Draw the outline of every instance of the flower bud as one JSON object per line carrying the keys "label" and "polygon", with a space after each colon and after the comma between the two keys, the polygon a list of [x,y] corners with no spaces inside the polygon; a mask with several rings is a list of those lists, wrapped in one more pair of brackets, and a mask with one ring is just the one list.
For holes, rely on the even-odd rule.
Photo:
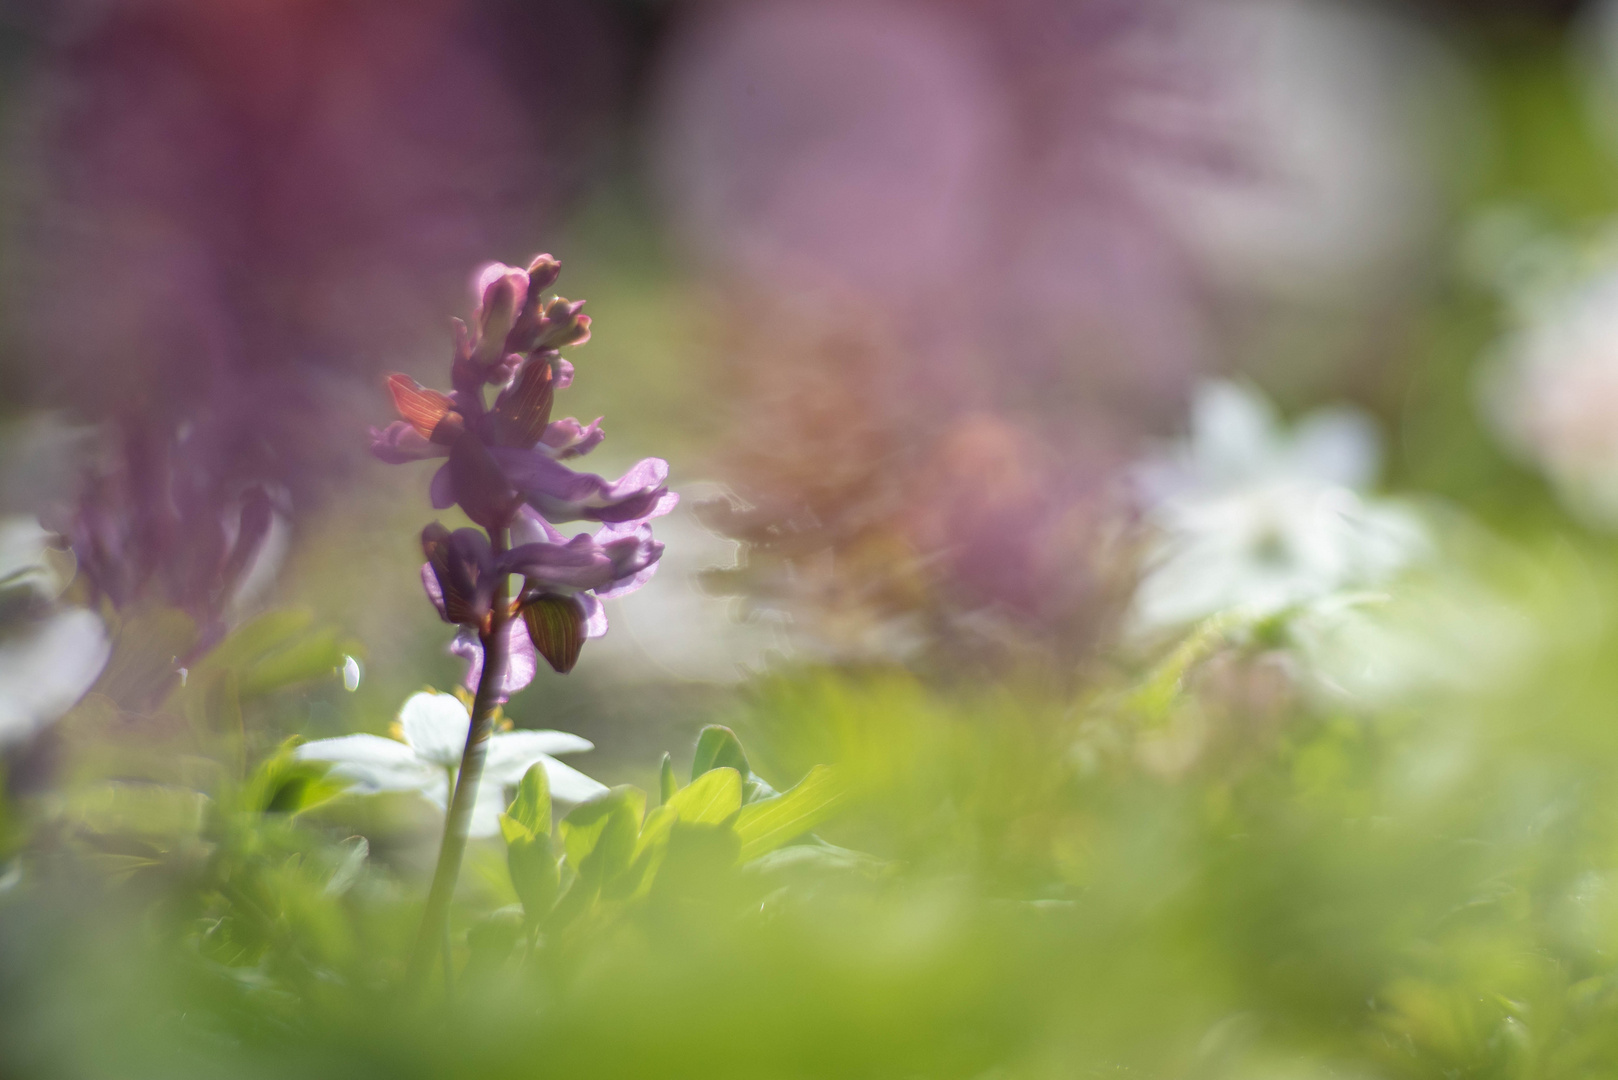
{"label": "flower bud", "polygon": [[558,279],[561,267],[561,262],[547,253],[535,256],[528,267],[529,287],[530,296],[536,297],[552,286]]}
{"label": "flower bud", "polygon": [[570,596],[542,595],[522,603],[521,612],[534,647],[558,673],[568,673],[577,662],[586,634],[586,614],[581,604]]}
{"label": "flower bud", "polygon": [[584,343],[589,340],[591,318],[581,313],[585,301],[570,301],[562,297],[556,297],[544,303],[533,348],[538,349],[555,349]]}
{"label": "flower bud", "polygon": [[488,613],[494,584],[486,569],[491,554],[486,538],[472,529],[461,529],[452,533],[436,520],[423,529],[421,540],[429,571],[437,585],[436,605],[445,621],[477,627]]}
{"label": "flower bud", "polygon": [[528,295],[528,277],[524,271],[496,263],[485,268],[479,276],[479,305],[477,313],[478,337],[473,356],[474,362],[484,367],[497,363],[506,353],[506,337],[515,324]]}

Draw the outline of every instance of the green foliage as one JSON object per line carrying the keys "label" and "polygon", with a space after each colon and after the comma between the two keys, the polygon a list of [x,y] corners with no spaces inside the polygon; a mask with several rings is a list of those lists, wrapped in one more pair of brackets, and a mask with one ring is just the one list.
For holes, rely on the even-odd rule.
{"label": "green foliage", "polygon": [[735,768],[728,767],[715,767],[697,776],[690,785],[675,794],[667,803],[681,821],[691,824],[725,824],[738,814],[741,808],[742,778]]}
{"label": "green foliage", "polygon": [[741,844],[740,857],[744,860],[755,859],[820,826],[836,814],[842,793],[832,768],[817,765],[803,780],[783,794],[748,805],[740,811],[735,828]]}
{"label": "green foliage", "polygon": [[678,783],[674,771],[671,754],[665,752],[661,762],[659,776],[660,802],[665,804],[671,799],[678,789]]}
{"label": "green foliage", "polygon": [[536,924],[548,915],[556,900],[560,884],[560,870],[551,835],[551,803],[547,776],[542,763],[537,763],[529,768],[519,783],[517,796],[500,819],[501,834],[506,844],[508,869],[512,883],[529,924]]}
{"label": "green foliage", "polygon": [[700,732],[692,764],[691,777],[693,781],[714,768],[731,768],[744,780],[751,775],[746,755],[733,731],[721,725],[709,725]]}

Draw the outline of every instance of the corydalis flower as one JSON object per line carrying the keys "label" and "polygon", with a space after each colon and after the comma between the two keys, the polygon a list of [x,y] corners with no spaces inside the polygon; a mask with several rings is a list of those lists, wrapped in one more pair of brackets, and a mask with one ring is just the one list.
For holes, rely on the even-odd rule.
{"label": "corydalis flower", "polygon": [[[641,461],[616,481],[572,470],[562,461],[590,452],[604,438],[599,417],[587,426],[572,418],[551,421],[555,392],[571,384],[574,369],[556,350],[588,341],[591,325],[579,302],[543,295],[559,276],[560,263],[541,254],[524,270],[502,264],[485,266],[475,281],[477,307],[471,326],[457,320],[450,392],[427,389],[406,375],[390,375],[388,386],[401,420],[372,433],[372,452],[389,463],[447,457],[429,485],[432,502],[440,510],[456,504],[489,535],[474,529],[450,531],[436,522],[423,531],[423,584],[443,619],[461,628],[450,650],[468,660],[468,686],[480,683],[486,644],[500,642],[505,662],[493,690],[501,701],[531,681],[540,654],[560,673],[572,670],[584,641],[606,632],[600,598],[626,594],[649,580],[663,547],[652,539],[649,520],[671,510],[678,498],[666,490],[667,463],[654,457]],[[566,538],[552,524],[577,520],[605,522],[599,531]],[[521,574],[524,586],[514,603],[496,610],[505,580]],[[499,386],[492,404],[485,404],[484,386]]]}
{"label": "corydalis flower", "polygon": [[474,529],[448,530],[436,521],[423,531],[422,542],[427,561],[421,569],[424,588],[442,618],[463,628],[450,649],[470,662],[466,685],[473,688],[481,675],[481,649],[477,647],[478,635],[488,630],[496,585],[503,575],[522,575],[524,587],[509,612],[516,617],[507,622],[507,669],[499,685],[502,699],[527,685],[535,672],[535,654],[543,655],[555,670],[566,673],[575,665],[584,641],[604,634],[608,624],[600,600],[629,594],[652,578],[664,546],[652,538],[650,519],[671,511],[679,496],[666,492],[643,519],[605,525],[592,534],[582,532],[569,539],[534,511],[524,508],[511,524],[513,547],[497,555],[484,534]]}
{"label": "corydalis flower", "polygon": [[[351,791],[363,794],[413,790],[442,810],[447,807],[452,779],[462,756],[471,718],[462,701],[451,695],[427,691],[415,694],[404,703],[398,717],[400,739],[362,734],[312,741],[297,748],[300,759],[332,763],[331,775],[349,783]],[[498,830],[498,817],[505,807],[505,788],[517,783],[531,765],[543,764],[553,797],[564,802],[583,802],[607,791],[603,784],[556,760],[552,755],[590,751],[594,745],[579,736],[550,730],[521,730],[491,734],[488,743],[488,756],[475,797],[468,836],[493,836]]]}
{"label": "corydalis flower", "polygon": [[[587,520],[621,522],[647,518],[666,490],[667,464],[659,459],[644,459],[617,481],[572,470],[559,461],[589,452],[604,439],[599,418],[587,426],[572,418],[551,422],[554,394],[571,383],[573,368],[556,350],[588,341],[591,323],[578,302],[543,295],[559,274],[560,264],[548,255],[537,256],[526,271],[501,264],[486,266],[477,279],[478,308],[471,328],[457,320],[451,393],[425,388],[404,374],[389,376],[388,385],[401,420],[372,432],[372,453],[390,464],[447,456],[430,487],[432,502],[440,510],[456,504],[484,528],[503,528],[524,501],[552,521]],[[490,383],[501,387],[492,405],[485,408],[482,387]]]}

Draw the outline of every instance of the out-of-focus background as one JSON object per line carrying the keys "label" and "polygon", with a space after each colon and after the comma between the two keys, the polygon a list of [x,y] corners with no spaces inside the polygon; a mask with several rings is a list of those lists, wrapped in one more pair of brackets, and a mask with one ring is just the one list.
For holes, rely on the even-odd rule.
{"label": "out-of-focus background", "polygon": [[[547,677],[515,712],[589,732],[608,752],[649,725],[682,724],[772,656],[914,662],[948,670],[1032,648],[1074,658],[1105,647],[1130,584],[1118,566],[1119,479],[1152,445],[1183,432],[1195,386],[1214,375],[1247,378],[1292,413],[1326,401],[1356,404],[1382,428],[1384,481],[1445,497],[1508,532],[1564,515],[1600,522],[1602,470],[1618,473],[1618,383],[1600,326],[1588,334],[1587,391],[1490,392],[1486,369],[1557,276],[1599,275],[1618,178],[1618,12],[1599,3],[1138,2],[1134,0],[694,3],[267,0],[236,4],[87,2],[11,6],[4,17],[3,468],[0,511],[54,520],[87,501],[132,521],[157,489],[141,470],[186,472],[197,516],[228,515],[249,486],[272,492],[276,526],[251,588],[205,602],[228,619],[275,602],[307,605],[363,648],[365,679],[356,697],[313,706],[316,729],[376,728],[408,688],[454,675],[431,610],[411,590],[417,529],[430,515],[417,470],[384,468],[364,455],[365,427],[389,419],[382,374],[437,375],[478,263],[553,251],[597,323],[560,410],[609,423],[599,472],[659,454],[685,497],[657,586],[623,602],[614,633],[567,679]],[[188,590],[178,541],[135,528],[110,558],[128,601]]]}
{"label": "out-of-focus background", "polygon": [[[590,775],[655,788],[657,756],[715,718],[751,717],[796,773],[827,754],[906,753],[930,739],[912,693],[1009,694],[985,714],[1040,728],[1008,700],[1056,715],[1153,666],[1205,616],[1297,617],[1286,649],[1201,664],[1194,683],[1213,705],[1141,744],[1136,764],[1161,782],[1212,766],[1224,722],[1272,750],[1282,714],[1413,708],[1540,663],[1550,627],[1576,641],[1514,686],[1568,688],[1564,761],[1604,719],[1618,534],[1618,3],[1607,0],[403,0],[17,0],[0,6],[0,554],[45,582],[0,611],[0,731],[13,791],[50,791],[74,758],[51,723],[89,685],[127,719],[156,702],[178,669],[263,611],[301,610],[350,669],[256,715],[258,744],[387,730],[410,692],[453,686],[463,671],[419,586],[420,528],[431,519],[427,464],[387,467],[368,454],[367,429],[394,419],[382,379],[397,371],[440,385],[478,266],[551,252],[595,322],[556,412],[607,425],[588,468],[613,477],[644,456],[666,457],[681,506],[656,528],[667,548],[654,581],[608,608],[613,627],[566,677],[546,670],[505,708],[517,726],[572,730],[594,741]],[[943,779],[856,828],[854,840],[922,866],[940,852],[920,822],[953,800]],[[1350,606],[1419,565],[1390,632],[1309,605],[1329,592]],[[1456,774],[1473,741],[1425,742],[1391,768],[1415,789]],[[1052,866],[1089,866],[1104,840],[1054,827]],[[1046,836],[1046,809],[1032,802],[994,818],[1013,836]],[[1202,933],[1220,902],[1203,896],[1157,946]],[[1446,714],[1516,738],[1518,721],[1468,704]],[[1413,847],[1363,855],[1392,892]],[[1089,733],[1056,753],[1067,764],[1109,754]],[[1178,809],[1240,803],[1222,778]],[[1016,894],[1024,851],[995,866],[997,887]],[[898,734],[853,737],[893,707]],[[1305,922],[1297,939],[1317,943],[1342,928]],[[1060,903],[1096,880],[1074,869]],[[1277,974],[1276,1002],[1303,985]]]}

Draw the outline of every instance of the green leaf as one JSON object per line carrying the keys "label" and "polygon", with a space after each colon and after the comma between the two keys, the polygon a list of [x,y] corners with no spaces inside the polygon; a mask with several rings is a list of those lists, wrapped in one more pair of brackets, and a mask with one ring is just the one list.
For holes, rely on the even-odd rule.
{"label": "green leaf", "polygon": [[639,833],[645,805],[645,792],[626,785],[613,788],[605,794],[576,807],[561,821],[559,829],[568,862],[582,879],[599,883],[610,881],[629,866]]}
{"label": "green leaf", "polygon": [[341,896],[348,892],[358,880],[364,869],[369,855],[369,843],[363,836],[356,836],[344,841],[339,847],[341,853],[335,869],[323,888],[324,896]]}
{"label": "green leaf", "polygon": [[669,897],[712,895],[716,884],[735,871],[739,860],[740,842],[733,828],[711,824],[693,824],[680,820],[673,822],[668,839],[666,852],[653,885],[653,893]]}
{"label": "green leaf", "polygon": [[649,890],[667,852],[669,839],[673,827],[679,819],[679,813],[672,807],[665,805],[655,809],[648,814],[643,828],[637,840],[630,867],[619,881],[615,893],[634,899],[644,896]]}
{"label": "green leaf", "polygon": [[293,754],[299,740],[295,737],[283,743],[274,754],[257,767],[248,781],[244,792],[243,805],[249,812],[296,814],[333,799],[344,792],[346,785],[325,779],[330,767],[327,763],[298,761]]}
{"label": "green leaf", "polygon": [[742,841],[741,858],[746,861],[756,858],[817,827],[836,813],[844,793],[834,770],[826,765],[815,766],[795,787],[780,795],[748,805],[738,817],[735,828]]}
{"label": "green leaf", "polygon": [[666,805],[677,812],[681,821],[694,824],[721,824],[732,818],[741,809],[742,777],[734,768],[722,767],[704,772],[688,786],[675,794]]}
{"label": "green leaf", "polygon": [[508,813],[500,816],[501,831],[507,846],[507,864],[512,883],[529,922],[537,922],[550,912],[556,901],[560,883],[560,870],[548,829],[548,806],[545,832],[537,831]]}
{"label": "green leaf", "polygon": [[675,775],[671,755],[666,752],[663,756],[660,771],[660,802],[665,805],[674,795],[678,789],[678,785]]}
{"label": "green leaf", "polygon": [[513,908],[501,908],[475,921],[467,930],[467,944],[468,948],[467,969],[474,972],[489,972],[497,969],[510,958],[522,934],[522,921]]}
{"label": "green leaf", "polygon": [[751,775],[748,761],[739,740],[730,728],[720,725],[708,725],[700,732],[693,761],[691,777],[693,781],[710,770],[727,767],[735,770],[745,780]]}
{"label": "green leaf", "polygon": [[341,668],[352,647],[344,642],[334,628],[327,628],[312,633],[293,644],[253,664],[242,671],[240,679],[240,691],[243,697],[254,697],[300,683],[334,677]]}
{"label": "green leaf", "polygon": [[247,622],[224,638],[197,666],[210,669],[245,668],[270,655],[290,646],[313,626],[315,617],[311,610],[299,608],[281,608],[266,612]]}
{"label": "green leaf", "polygon": [[533,833],[549,835],[551,831],[551,800],[547,775],[542,763],[534,763],[525,773],[519,783],[516,796],[508,808],[506,813]]}

